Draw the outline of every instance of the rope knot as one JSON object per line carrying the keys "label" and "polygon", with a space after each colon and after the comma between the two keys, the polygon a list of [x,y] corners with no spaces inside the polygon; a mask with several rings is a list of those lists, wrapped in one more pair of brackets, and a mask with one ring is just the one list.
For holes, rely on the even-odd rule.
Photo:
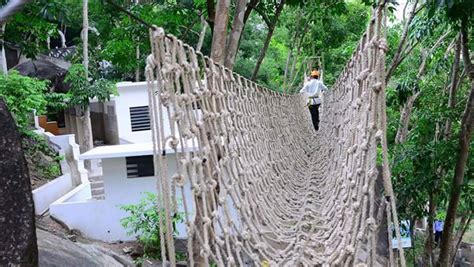
{"label": "rope knot", "polygon": [[172,178],[175,182],[177,186],[182,187],[184,186],[185,182],[185,177],[183,175],[179,174],[175,174]]}
{"label": "rope knot", "polygon": [[162,39],[165,37],[165,32],[163,28],[162,27],[158,27],[154,26],[153,29],[152,36],[154,40],[159,39],[157,40]]}

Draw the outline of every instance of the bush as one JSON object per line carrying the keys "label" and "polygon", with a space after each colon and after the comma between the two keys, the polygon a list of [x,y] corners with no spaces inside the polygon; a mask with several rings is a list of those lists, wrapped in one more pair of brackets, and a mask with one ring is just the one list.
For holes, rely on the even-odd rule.
{"label": "bush", "polygon": [[45,98],[45,94],[47,89],[47,82],[21,75],[16,71],[12,71],[7,75],[0,75],[0,97],[4,99],[10,111],[14,116],[18,126],[23,130],[28,128],[28,124],[32,111],[35,110],[39,115],[44,113],[47,102]]}
{"label": "bush", "polygon": [[[160,231],[161,231],[159,222],[160,216],[164,221],[165,215],[165,210],[163,209],[158,213],[158,200],[157,195],[146,191],[138,204],[124,205],[119,208],[131,214],[129,216],[121,219],[122,226],[127,229],[127,234],[131,236],[136,236],[139,243],[143,246],[144,254],[143,256],[147,258],[157,259],[161,259],[161,248]],[[176,224],[184,221],[184,213],[179,212],[174,215],[173,220],[174,231],[173,235],[177,235]]]}
{"label": "bush", "polygon": [[30,177],[34,186],[37,183],[42,183],[56,178],[61,175],[61,170],[59,162],[64,158],[58,155],[58,153],[51,147],[46,138],[31,131],[25,131],[23,134],[23,139],[22,144],[30,173]]}

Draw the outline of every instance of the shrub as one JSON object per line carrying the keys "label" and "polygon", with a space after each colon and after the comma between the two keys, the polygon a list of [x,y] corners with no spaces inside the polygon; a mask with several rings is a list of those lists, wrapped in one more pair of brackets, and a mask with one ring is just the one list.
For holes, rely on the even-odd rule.
{"label": "shrub", "polygon": [[46,138],[31,131],[25,131],[23,134],[23,141],[22,145],[24,150],[30,172],[30,177],[32,180],[39,179],[43,181],[46,181],[54,179],[61,175],[61,170],[59,162],[64,158],[58,155],[57,151],[56,151],[51,147]]}
{"label": "shrub", "polygon": [[[143,247],[144,253],[144,257],[155,259],[161,259],[161,248],[160,231],[161,231],[159,222],[160,216],[164,221],[165,215],[165,210],[163,209],[158,212],[158,200],[157,195],[146,191],[143,198],[141,198],[138,204],[124,205],[119,207],[131,215],[122,219],[121,220],[121,225],[127,229],[127,234],[131,236],[136,236],[138,241]],[[176,224],[184,221],[184,213],[179,212],[174,215],[173,220],[174,231],[173,235],[177,235]]]}
{"label": "shrub", "polygon": [[45,98],[45,94],[47,89],[47,82],[21,75],[16,71],[12,71],[7,75],[0,75],[0,97],[4,99],[10,111],[14,116],[17,123],[21,130],[27,129],[30,116],[35,109],[38,114],[44,114],[47,102]]}

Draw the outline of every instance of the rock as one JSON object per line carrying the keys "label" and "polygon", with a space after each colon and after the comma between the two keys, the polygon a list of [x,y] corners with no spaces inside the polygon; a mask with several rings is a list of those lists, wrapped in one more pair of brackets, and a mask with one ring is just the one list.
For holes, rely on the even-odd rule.
{"label": "rock", "polygon": [[66,236],[66,238],[73,242],[76,242],[77,240],[77,236],[74,234],[70,234]]}
{"label": "rock", "polygon": [[16,124],[2,99],[0,97],[0,208],[0,266],[37,266],[38,260],[38,253],[36,240],[34,210],[30,181],[26,160],[22,149],[21,140]]}
{"label": "rock", "polygon": [[39,267],[58,267],[69,266],[80,267],[125,266],[133,266],[133,263],[127,263],[127,260],[121,258],[110,251],[107,251],[92,244],[85,244],[77,242],[76,243],[72,242],[67,239],[61,238],[43,230],[37,229],[39,256]]}
{"label": "rock", "polygon": [[121,250],[126,254],[128,254],[132,252],[133,250],[133,248],[131,247],[125,247]]}

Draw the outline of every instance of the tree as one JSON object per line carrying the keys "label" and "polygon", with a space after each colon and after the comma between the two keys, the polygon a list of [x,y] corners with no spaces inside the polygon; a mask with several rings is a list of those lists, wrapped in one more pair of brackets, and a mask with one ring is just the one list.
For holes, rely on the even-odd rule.
{"label": "tree", "polygon": [[218,0],[215,15],[213,33],[211,51],[211,57],[216,63],[223,64],[224,62],[226,50],[225,49],[226,45],[227,29],[228,18],[229,16],[230,0]]}
{"label": "tree", "polygon": [[[116,94],[116,88],[114,83],[102,77],[101,78],[99,73],[88,71],[84,65],[80,64],[75,64],[70,67],[64,81],[70,84],[70,87],[67,96],[69,106],[76,108],[78,110],[82,110],[82,116],[80,119],[83,127],[83,131],[90,130],[90,123],[90,117],[86,116],[88,110],[90,105],[90,100],[95,98],[99,101],[102,102],[110,100],[110,96]],[[86,142],[92,142],[92,136],[90,133],[90,139]],[[85,139],[83,135],[80,139],[83,143]]]}
{"label": "tree", "polygon": [[461,128],[459,135],[459,148],[458,148],[456,165],[453,179],[446,220],[443,232],[443,241],[438,262],[437,265],[444,267],[449,265],[452,240],[452,233],[457,215],[457,210],[460,200],[466,165],[469,153],[469,149],[472,135],[474,128],[474,68],[471,61],[468,44],[469,43],[468,26],[468,20],[466,17],[461,23],[461,47],[463,60],[466,72],[470,80],[471,86],[469,97],[462,117]]}
{"label": "tree", "polygon": [[260,4],[260,0],[237,0],[237,3],[233,13],[233,22],[229,33],[227,30],[229,18],[230,0],[218,0],[216,6],[213,0],[208,0],[207,3],[208,17],[208,21],[212,28],[211,58],[217,63],[223,64],[228,68],[232,70],[234,66],[235,60],[245,25],[252,11]]}
{"label": "tree", "polygon": [[[80,114],[79,118],[80,127],[78,133],[79,145],[82,153],[86,152],[93,148],[92,128],[90,116],[90,108],[88,104],[86,105],[79,106],[78,110],[79,112],[75,114]],[[83,51],[83,58],[84,74],[85,81],[88,81],[89,64],[88,51],[88,34],[89,30],[88,9],[88,0],[83,0],[83,27],[82,31]],[[85,161],[85,167],[90,170],[91,166],[89,161]],[[72,83],[72,86],[76,86],[78,84]]]}
{"label": "tree", "polygon": [[261,64],[265,56],[272,36],[281,13],[285,4],[285,0],[280,0],[280,1],[276,6],[273,21],[270,21],[270,19],[264,15],[263,16],[268,28],[268,32],[258,59],[253,72],[251,80],[255,80],[257,76]]}

